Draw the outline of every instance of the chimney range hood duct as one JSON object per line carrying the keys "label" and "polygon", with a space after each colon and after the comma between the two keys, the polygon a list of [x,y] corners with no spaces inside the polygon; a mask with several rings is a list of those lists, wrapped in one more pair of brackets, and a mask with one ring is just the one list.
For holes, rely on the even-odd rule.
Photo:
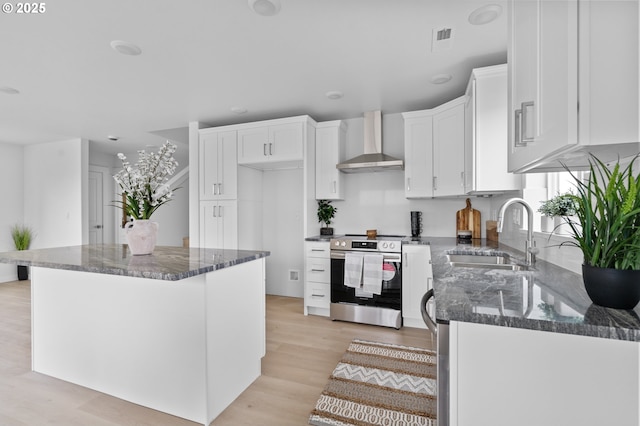
{"label": "chimney range hood duct", "polygon": [[368,172],[375,172],[387,170],[403,170],[403,160],[397,159],[382,153],[382,124],[381,111],[372,111],[364,113],[364,154],[343,162],[336,165],[336,168],[345,173]]}

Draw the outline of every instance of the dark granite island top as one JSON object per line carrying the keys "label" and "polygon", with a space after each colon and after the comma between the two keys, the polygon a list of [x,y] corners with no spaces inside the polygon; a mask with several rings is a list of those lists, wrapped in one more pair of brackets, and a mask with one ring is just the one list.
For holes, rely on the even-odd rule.
{"label": "dark granite island top", "polygon": [[157,246],[152,255],[132,256],[126,245],[120,244],[103,244],[101,245],[85,245],[0,253],[0,263],[6,263],[29,266],[126,276],[174,281],[214,271],[269,256],[269,251],[232,250]]}
{"label": "dark granite island top", "polygon": [[430,244],[434,279],[434,291],[436,306],[436,322],[457,321],[603,338],[640,342],[640,307],[630,310],[609,309],[592,304],[586,292],[580,275],[545,261],[538,260],[532,270],[520,271],[451,266],[447,259],[447,253],[472,254],[494,254],[507,253],[514,258],[523,259],[523,254],[509,247],[482,240],[473,244],[457,244],[456,238],[436,238],[425,237],[415,240],[406,240],[404,244]]}

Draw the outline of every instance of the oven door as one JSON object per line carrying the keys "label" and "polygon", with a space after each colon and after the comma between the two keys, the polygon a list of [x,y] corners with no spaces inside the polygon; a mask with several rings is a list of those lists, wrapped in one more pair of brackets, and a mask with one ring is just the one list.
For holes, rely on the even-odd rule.
{"label": "oven door", "polygon": [[402,297],[401,293],[402,287],[401,253],[383,253],[383,273],[382,290],[380,295],[366,293],[354,288],[350,287],[344,285],[345,252],[337,251],[331,251],[330,256],[331,260],[331,303],[349,303],[361,305],[383,307],[397,310],[401,310]]}

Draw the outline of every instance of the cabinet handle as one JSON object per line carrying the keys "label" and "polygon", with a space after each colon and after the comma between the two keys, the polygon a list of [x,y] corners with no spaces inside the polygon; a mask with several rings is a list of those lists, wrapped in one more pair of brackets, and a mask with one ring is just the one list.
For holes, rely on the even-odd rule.
{"label": "cabinet handle", "polygon": [[213,195],[217,195],[216,190],[217,184],[214,183],[213,186]]}
{"label": "cabinet handle", "polygon": [[322,269],[316,269],[312,268],[311,271],[314,272],[323,272],[326,270]]}
{"label": "cabinet handle", "polygon": [[214,206],[212,210],[213,214],[214,219],[216,216],[217,218],[216,211],[216,206]]}
{"label": "cabinet handle", "polygon": [[263,145],[263,155],[266,156],[267,156],[267,145],[265,142]]}
{"label": "cabinet handle", "polygon": [[460,173],[460,184],[463,188],[464,187],[465,181],[465,173],[464,171]]}
{"label": "cabinet handle", "polygon": [[437,176],[434,176],[433,179],[433,189],[434,191],[437,190]]}
{"label": "cabinet handle", "polygon": [[514,111],[514,147],[521,147],[526,146],[526,143],[522,141],[521,123],[522,119],[522,111],[523,110],[519,109]]}
{"label": "cabinet handle", "polygon": [[404,261],[402,266],[403,268],[407,268],[408,266],[408,256],[406,252],[404,255]]}
{"label": "cabinet handle", "polygon": [[335,195],[336,191],[336,181],[334,181],[336,180],[332,181],[333,187],[332,193],[334,193]]}
{"label": "cabinet handle", "polygon": [[323,294],[318,294],[312,293],[311,296],[314,297],[320,297],[324,298],[326,296]]}
{"label": "cabinet handle", "polygon": [[408,178],[406,179],[407,183],[407,192],[410,192],[411,190],[410,182],[411,184],[410,178]]}
{"label": "cabinet handle", "polygon": [[312,252],[325,252],[325,250],[323,249],[311,249]]}
{"label": "cabinet handle", "polygon": [[[522,114],[521,119],[522,123],[521,128],[521,141],[524,145],[529,142],[534,142],[534,130],[532,125],[532,129],[528,129],[527,123],[528,121],[527,112],[529,108],[534,108],[534,101],[524,102],[521,105]],[[528,132],[531,131],[531,135],[532,136],[528,137]]]}
{"label": "cabinet handle", "polygon": [[272,145],[274,144],[270,143],[269,144],[269,155],[273,155],[272,149]]}

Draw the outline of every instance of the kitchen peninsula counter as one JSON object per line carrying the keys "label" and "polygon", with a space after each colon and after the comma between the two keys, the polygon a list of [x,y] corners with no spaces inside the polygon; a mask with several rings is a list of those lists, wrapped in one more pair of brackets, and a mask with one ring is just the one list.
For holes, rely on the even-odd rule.
{"label": "kitchen peninsula counter", "polygon": [[639,309],[625,311],[605,308],[592,304],[586,292],[580,275],[541,260],[531,269],[518,271],[486,268],[451,266],[446,254],[495,255],[506,253],[517,260],[523,258],[523,253],[509,247],[485,241],[475,241],[471,244],[458,244],[454,238],[423,238],[403,242],[407,244],[431,244],[438,347],[439,424],[451,426],[472,426],[480,424],[534,426],[542,424],[595,426],[603,424],[640,425],[640,330]]}
{"label": "kitchen peninsula counter", "polygon": [[0,262],[31,266],[32,336],[32,370],[202,424],[207,425],[216,417],[261,374],[261,359],[265,353],[265,260],[270,252],[172,247],[157,247],[152,255],[132,257],[126,245],[89,245],[0,253]]}

